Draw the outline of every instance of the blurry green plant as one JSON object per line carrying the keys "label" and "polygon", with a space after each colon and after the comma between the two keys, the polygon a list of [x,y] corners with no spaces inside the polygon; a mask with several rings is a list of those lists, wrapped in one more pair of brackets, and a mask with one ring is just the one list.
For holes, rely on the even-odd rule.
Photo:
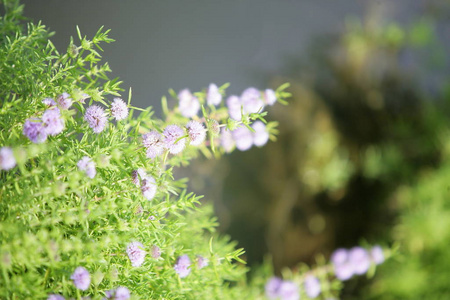
{"label": "blurry green plant", "polygon": [[[411,141],[410,146],[414,144],[435,156],[435,160],[424,166],[420,160],[412,160],[395,141],[381,145],[366,152],[365,161],[366,173],[368,177],[377,177],[390,182],[396,177],[407,178],[392,192],[390,204],[397,215],[392,230],[388,231],[387,239],[399,245],[399,255],[382,270],[373,285],[364,292],[367,299],[447,299],[450,292],[448,281],[450,274],[450,259],[447,248],[450,241],[450,203],[448,199],[450,177],[449,134],[449,104],[450,94],[447,88],[449,76],[445,70],[436,90],[431,93],[423,92],[426,98],[423,121],[428,135],[421,140]],[[425,75],[436,73],[448,67],[449,61],[445,51],[445,44],[439,38],[436,28],[437,21],[428,16],[417,21],[403,31],[406,39],[402,46],[420,50],[427,53],[418,77],[423,81],[429,80]],[[417,132],[408,132],[408,134],[417,136]],[[408,130],[407,126],[402,126],[402,131]],[[385,166],[381,168],[374,167],[376,164]],[[406,153],[413,153],[416,151],[410,150]],[[422,166],[416,170],[417,165]]]}
{"label": "blurry green plant", "polygon": [[[348,18],[345,32],[335,36],[328,35],[314,45],[307,61],[289,60],[285,72],[290,74],[285,78],[274,78],[274,86],[285,81],[291,82],[293,98],[288,110],[273,107],[270,116],[279,121],[278,141],[257,152],[228,157],[230,167],[224,183],[222,205],[231,211],[222,218],[230,223],[228,230],[248,251],[249,260],[256,264],[261,260],[266,250],[272,255],[276,274],[282,274],[286,267],[295,268],[299,262],[313,263],[318,253],[328,254],[337,247],[349,247],[360,241],[376,241],[397,247],[402,255],[398,261],[392,261],[371,281],[360,278],[347,283],[341,295],[342,299],[445,299],[448,289],[444,278],[448,277],[448,259],[443,245],[447,243],[447,208],[444,200],[448,187],[444,184],[447,178],[448,146],[449,111],[448,56],[443,33],[439,37],[438,22],[430,15],[424,14],[409,25],[383,20],[383,16],[369,14],[364,20]],[[247,171],[247,166],[260,159],[266,163]],[[449,10],[439,10],[445,28]],[[432,181],[440,182],[440,186],[431,191]],[[435,269],[436,281],[432,280]]]}
{"label": "blurry green plant", "polygon": [[[439,38],[437,30],[437,21],[429,15],[417,20],[407,27],[391,23],[380,31],[387,41],[395,40],[395,50],[399,56],[409,52],[415,52],[416,63],[421,69],[416,69],[417,73],[409,77],[416,82],[416,93],[420,98],[419,105],[420,113],[416,113],[416,122],[404,117],[393,124],[392,131],[397,138],[390,138],[368,147],[362,156],[362,167],[364,176],[371,180],[381,181],[386,186],[391,186],[392,190],[386,197],[385,203],[396,216],[392,222],[393,226],[386,231],[386,240],[399,246],[399,255],[382,270],[372,285],[363,294],[366,299],[447,299],[450,292],[447,280],[450,275],[450,257],[447,253],[447,246],[450,241],[449,230],[449,221],[450,208],[448,200],[449,178],[449,158],[448,154],[449,144],[449,95],[445,85],[449,78],[447,72],[440,72],[448,67],[448,57],[445,53],[446,45]],[[427,84],[432,81],[428,76],[439,80],[432,80],[438,83],[431,92],[426,90]],[[426,52],[425,57],[420,57],[419,52]],[[400,71],[405,67],[399,64]]]}

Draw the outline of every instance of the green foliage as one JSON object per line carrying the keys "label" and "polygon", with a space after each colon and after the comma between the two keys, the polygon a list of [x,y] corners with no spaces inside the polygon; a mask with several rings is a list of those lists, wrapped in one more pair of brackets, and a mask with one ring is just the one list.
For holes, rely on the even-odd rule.
{"label": "green foliage", "polygon": [[[186,190],[186,179],[174,179],[173,167],[189,164],[189,160],[198,155],[198,150],[190,147],[181,155],[152,160],[147,159],[140,140],[141,134],[155,128],[161,130],[168,124],[186,122],[177,113],[167,111],[166,120],[153,119],[151,109],[131,109],[141,111],[137,118],[132,118],[133,112],[124,122],[108,123],[106,131],[95,135],[83,120],[86,98],[90,98],[89,104],[100,103],[109,108],[108,96],[120,96],[120,81],[108,77],[109,65],[101,62],[101,45],[113,41],[102,27],[91,40],[82,35],[78,28],[78,41],[71,40],[66,53],[59,53],[49,39],[51,35],[43,25],[28,23],[24,32],[19,24],[22,7],[15,2],[5,1],[6,12],[0,23],[2,42],[0,48],[0,145],[13,148],[18,167],[0,173],[0,241],[1,270],[0,283],[0,299],[43,299],[54,293],[77,298],[91,294],[96,300],[105,295],[105,291],[126,285],[132,292],[133,299],[208,299],[212,298],[233,299],[245,292],[238,286],[231,288],[237,280],[244,286],[246,269],[241,258],[243,249],[235,250],[235,243],[216,233],[217,222],[214,217],[211,206],[199,204],[200,197]],[[49,138],[45,143],[33,144],[22,133],[24,121],[32,116],[40,116],[47,106],[42,103],[43,98],[55,98],[63,92],[69,93],[74,103],[70,110],[60,110],[66,125],[63,133]],[[152,201],[146,200],[131,179],[131,172],[141,167],[157,179],[158,193]],[[130,241],[142,241],[147,252],[147,259],[141,267],[132,267],[125,250]],[[91,287],[85,292],[76,289],[70,277],[77,266],[83,266],[92,274]],[[178,278],[173,267],[177,257],[186,253],[194,262],[190,276],[184,279]],[[77,162],[84,156],[90,156],[97,165],[97,175],[92,180],[77,168]],[[209,259],[209,266],[201,270],[196,269],[194,260],[197,254]],[[207,109],[205,117],[222,121],[221,110],[213,111]],[[153,245],[160,247],[162,254],[160,258],[151,258],[149,254]],[[202,153],[210,153],[209,147],[203,146]]]}
{"label": "green foliage", "polygon": [[[395,218],[391,221],[393,225],[386,233],[385,239],[397,246],[398,255],[381,270],[375,281],[364,294],[364,298],[371,299],[447,299],[450,291],[448,284],[450,261],[447,248],[450,241],[450,209],[448,197],[450,175],[449,150],[448,94],[446,94],[445,85],[438,84],[432,96],[424,91],[415,92],[422,98],[421,115],[418,122],[407,122],[405,118],[396,122],[392,128],[392,133],[401,139],[386,139],[381,143],[367,147],[362,156],[362,170],[365,178],[382,182],[384,186],[393,186],[392,192],[385,196],[385,200]],[[393,27],[402,38],[398,40],[397,48],[407,52],[420,48],[427,50],[427,56],[415,62],[422,67],[415,78],[418,82],[429,80],[422,75],[444,68],[447,56],[436,56],[445,46],[439,39],[435,25],[436,21],[428,16],[417,20],[408,27],[401,28],[396,25],[389,25],[382,31],[391,36]],[[429,58],[439,57],[439,64]],[[446,72],[442,82],[449,80]]]}
{"label": "green foliage", "polygon": [[[349,19],[346,32],[332,38],[328,35],[316,45],[307,61],[289,61],[293,96],[288,111],[274,107],[275,119],[280,120],[278,142],[260,151],[255,159],[253,152],[246,157],[232,156],[224,191],[230,195],[222,200],[232,216],[239,214],[245,215],[245,219],[236,217],[229,230],[238,236],[248,251],[256,244],[252,259],[258,261],[262,255],[260,248],[266,246],[273,256],[276,273],[283,273],[283,267],[296,265],[299,260],[312,261],[317,252],[331,252],[335,247],[352,245],[363,239],[393,245],[397,258],[382,267],[380,275],[369,281],[360,280],[347,283],[340,295],[344,299],[448,299],[448,232],[448,142],[449,114],[448,55],[441,56],[436,65],[432,59],[438,53],[447,53],[438,22],[425,14],[407,26],[398,22],[386,22],[385,16],[375,13],[362,20]],[[267,162],[244,172],[240,171],[259,159]],[[247,242],[247,237],[259,229],[259,237]],[[251,233],[241,234],[244,223],[253,229]],[[256,178],[256,174],[264,175],[250,183],[245,178]],[[445,20],[439,25],[445,27]]]}
{"label": "green foliage", "polygon": [[450,166],[447,160],[435,171],[428,171],[418,178],[417,182],[410,186],[405,186],[399,189],[397,195],[400,207],[401,215],[398,223],[393,232],[393,237],[401,246],[400,250],[402,255],[398,259],[387,266],[381,273],[380,279],[372,289],[373,297],[381,299],[446,299],[449,292],[448,279],[450,275],[450,261],[447,248],[450,241],[450,208],[448,200],[449,192]]}

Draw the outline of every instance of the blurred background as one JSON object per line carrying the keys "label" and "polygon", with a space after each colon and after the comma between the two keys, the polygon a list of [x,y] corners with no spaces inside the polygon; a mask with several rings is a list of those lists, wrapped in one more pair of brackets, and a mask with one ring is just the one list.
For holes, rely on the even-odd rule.
{"label": "blurred background", "polygon": [[60,51],[66,51],[70,36],[76,36],[76,24],[83,34],[91,38],[101,25],[111,30],[110,36],[117,42],[104,46],[104,60],[108,61],[113,71],[111,77],[121,77],[124,90],[133,89],[133,105],[143,107],[152,105],[160,116],[160,100],[169,88],[199,90],[211,83],[222,84],[230,81],[229,93],[238,94],[247,87],[272,88],[289,81],[293,95],[287,107],[278,105],[269,109],[269,119],[280,121],[278,142],[245,152],[236,151],[217,161],[196,160],[189,169],[179,170],[178,176],[190,176],[192,190],[205,195],[205,201],[214,201],[222,232],[228,234],[246,249],[246,258],[250,265],[257,266],[270,255],[276,274],[284,267],[294,267],[300,263],[314,264],[317,254],[327,257],[335,248],[366,244],[397,245],[400,250],[397,256],[379,269],[375,278],[355,278],[346,283],[342,299],[448,299],[450,292],[450,193],[450,106],[450,2],[443,0],[352,1],[348,0],[330,1],[259,0],[233,1],[86,1],[26,0],[25,15],[48,26],[55,34],[53,42]]}

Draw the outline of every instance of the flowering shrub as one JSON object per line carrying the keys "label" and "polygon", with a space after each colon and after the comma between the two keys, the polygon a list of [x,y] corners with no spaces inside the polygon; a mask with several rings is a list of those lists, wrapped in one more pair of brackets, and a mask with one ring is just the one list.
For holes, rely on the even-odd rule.
{"label": "flowering shrub", "polygon": [[[164,119],[154,118],[151,108],[142,109],[131,106],[131,90],[126,101],[122,100],[120,81],[107,78],[108,64],[100,65],[101,43],[112,42],[107,31],[99,30],[91,41],[78,32],[78,43],[71,40],[66,53],[59,53],[50,41],[48,31],[41,25],[29,24],[24,32],[19,23],[21,7],[15,2],[5,1],[6,14],[1,21],[0,81],[2,105],[0,109],[0,206],[1,210],[0,225],[0,299],[58,299],[91,297],[95,299],[250,299],[264,296],[264,280],[246,284],[243,249],[235,249],[235,244],[216,232],[217,223],[210,206],[199,202],[201,197],[189,192],[186,187],[187,179],[176,179],[173,174],[174,167],[186,166],[200,154],[211,158],[236,149],[244,151],[254,146],[262,146],[275,137],[276,122],[266,122],[264,107],[279,102],[285,103],[287,84],[272,90],[247,89],[239,96],[225,97],[227,85],[210,84],[207,89],[194,93],[186,89],[179,92],[170,91],[172,99],[162,98]],[[333,284],[334,272],[341,281],[366,272],[384,255],[382,250],[376,259],[361,248],[345,254],[341,260],[332,259],[334,265],[320,265],[314,270],[287,275],[285,279],[270,279],[266,286],[267,298],[299,299],[301,292],[315,299],[319,294],[335,296],[340,286]],[[340,275],[341,263],[345,265],[345,278]]]}

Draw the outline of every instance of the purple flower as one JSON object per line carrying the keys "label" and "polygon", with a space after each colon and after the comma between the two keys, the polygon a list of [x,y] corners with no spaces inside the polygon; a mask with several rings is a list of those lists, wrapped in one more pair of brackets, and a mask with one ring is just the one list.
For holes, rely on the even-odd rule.
{"label": "purple flower", "polygon": [[290,281],[283,281],[279,289],[279,297],[283,300],[296,300],[300,299],[300,296],[299,291],[297,286],[294,282]]}
{"label": "purple flower", "polygon": [[43,124],[40,119],[34,118],[26,119],[23,130],[23,134],[29,138],[33,143],[40,143],[44,142],[47,138],[47,135],[44,127]]}
{"label": "purple flower", "polygon": [[241,101],[238,96],[232,95],[231,96],[227,98],[226,102],[228,109],[229,117],[235,120],[240,121],[242,117],[241,112],[241,108],[242,106]]}
{"label": "purple flower", "polygon": [[126,300],[130,298],[130,291],[125,287],[119,287],[116,289],[115,296],[115,300]]}
{"label": "purple flower", "polygon": [[294,282],[290,281],[284,281],[277,277],[273,277],[266,283],[265,288],[266,296],[270,299],[294,300],[299,300],[300,296],[298,288]]}
{"label": "purple flower", "polygon": [[46,134],[49,135],[56,135],[62,132],[64,128],[64,121],[61,117],[59,109],[55,108],[51,108],[53,109],[47,109],[44,113],[42,117],[43,126]]}
{"label": "purple flower", "polygon": [[331,262],[335,265],[342,264],[346,262],[348,257],[348,252],[346,249],[340,248],[334,251],[331,256]]}
{"label": "purple flower", "polygon": [[271,277],[267,282],[265,286],[265,290],[266,296],[270,299],[275,299],[279,297],[279,290],[283,281],[280,278],[276,277]]}
{"label": "purple flower", "polygon": [[84,171],[89,178],[91,178],[91,179],[95,177],[96,173],[95,163],[89,157],[85,156],[80,160],[78,161],[77,165],[80,171]]}
{"label": "purple flower", "polygon": [[353,265],[349,262],[345,262],[345,263],[338,265],[334,265],[334,270],[336,277],[340,280],[344,281],[349,279],[353,276],[354,272],[354,270]]}
{"label": "purple flower", "polygon": [[206,137],[206,130],[204,126],[200,122],[191,120],[187,123],[186,128],[189,136],[190,142],[190,144],[194,146],[198,146],[202,144],[204,141]]}
{"label": "purple flower", "polygon": [[191,270],[190,269],[191,262],[188,256],[187,255],[183,255],[179,257],[178,258],[175,265],[174,264],[174,269],[181,279],[187,276],[188,276]]}
{"label": "purple flower", "polygon": [[220,143],[221,145],[227,153],[231,152],[235,146],[235,142],[233,138],[232,134],[228,129],[224,128],[222,128],[220,138]]}
{"label": "purple flower", "polygon": [[125,287],[118,287],[117,289],[108,291],[106,293],[107,298],[105,299],[118,300],[126,300],[130,298],[130,291]]}
{"label": "purple flower", "polygon": [[164,137],[164,147],[169,150],[170,154],[175,154],[179,153],[184,149],[185,145],[185,138],[183,137],[185,134],[183,130],[183,129],[176,125],[168,125],[165,129],[163,133]]}
{"label": "purple flower", "polygon": [[346,249],[340,248],[336,250],[335,250],[332,255],[331,257],[331,261],[333,265],[335,274],[337,278],[343,281],[350,279],[353,275],[354,273],[354,269],[352,264],[349,260],[349,253]]}
{"label": "purple flower", "polygon": [[107,119],[106,115],[102,107],[96,105],[92,105],[86,109],[84,120],[88,122],[89,126],[93,129],[94,133],[99,133],[103,131],[104,130],[107,123]]}
{"label": "purple flower", "polygon": [[277,100],[275,92],[271,89],[266,89],[263,94],[264,102],[267,105],[273,105],[275,104]]}
{"label": "purple flower", "polygon": [[359,247],[355,247],[351,249],[350,249],[348,258],[350,262],[353,266],[354,272],[356,274],[361,275],[367,272],[370,266],[371,260],[370,262],[370,257],[368,253],[364,248]]}
{"label": "purple flower", "polygon": [[336,277],[341,280],[346,280],[352,277],[354,274],[361,275],[367,272],[370,266],[371,262],[371,258],[368,252],[363,248],[359,247],[355,247],[349,250],[340,248],[336,250],[332,255],[331,260],[333,264]]}
{"label": "purple flower", "polygon": [[253,123],[251,127],[252,127],[255,132],[253,134],[253,142],[256,146],[260,147],[266,144],[269,139],[269,134],[266,129],[266,125],[261,121],[258,120]]}
{"label": "purple flower", "polygon": [[11,148],[9,147],[2,147],[0,150],[0,169],[7,170],[11,169],[16,166],[16,161]]}
{"label": "purple flower", "polygon": [[200,108],[200,103],[198,99],[192,95],[190,91],[187,89],[183,89],[183,90],[179,92],[178,96],[179,102],[179,109],[181,114],[185,117],[190,118],[197,115],[198,112]]}
{"label": "purple flower", "polygon": [[[377,265],[378,265],[384,262],[385,258],[384,255],[383,250],[380,246],[376,245],[371,249],[370,254],[372,261]],[[1,158],[0,160],[1,162]]]}
{"label": "purple flower", "polygon": [[152,258],[156,259],[160,258],[161,254],[161,250],[158,246],[154,245],[153,245],[151,250],[151,254]]}
{"label": "purple flower", "polygon": [[305,291],[309,298],[315,298],[319,295],[321,291],[321,287],[320,282],[315,276],[310,275],[306,277],[304,281],[304,287]]}
{"label": "purple flower", "polygon": [[58,294],[50,294],[47,299],[48,300],[64,300],[66,299],[62,296]]}
{"label": "purple flower", "polygon": [[49,107],[52,107],[57,105],[57,103],[51,98],[46,98],[42,100],[42,103]]}
{"label": "purple flower", "polygon": [[251,148],[251,147],[253,143],[253,135],[251,131],[245,126],[241,126],[231,132],[232,134],[233,140],[234,140],[236,144],[236,148],[240,150],[241,151],[245,151]]}
{"label": "purple flower", "polygon": [[219,89],[215,84],[211,83],[209,86],[209,89],[208,87],[206,96],[207,100],[207,104],[210,105],[219,105],[222,99],[222,95],[220,93]]}
{"label": "purple flower", "polygon": [[144,250],[144,247],[142,243],[136,241],[128,244],[126,251],[129,258],[133,267],[139,267],[143,264],[146,253]]}
{"label": "purple flower", "polygon": [[154,130],[148,133],[144,134],[143,133],[142,139],[143,137],[143,144],[147,149],[147,150],[146,154],[148,158],[154,158],[161,155],[162,154],[164,150],[164,146],[162,138],[162,135],[158,132]]}
{"label": "purple flower", "polygon": [[128,115],[128,108],[125,102],[120,98],[114,98],[110,108],[112,116],[118,121],[125,119]]}
{"label": "purple flower", "polygon": [[145,198],[147,198],[147,200],[152,200],[154,197],[157,191],[157,187],[155,179],[151,176],[147,176],[142,179],[142,183],[141,190]]}
{"label": "purple flower", "polygon": [[72,104],[72,99],[71,99],[69,94],[65,92],[63,93],[57,97],[56,101],[61,109],[69,109]]}
{"label": "purple flower", "polygon": [[264,103],[262,99],[261,100],[261,95],[260,91],[255,88],[251,87],[243,91],[241,95],[241,101],[243,105],[244,111],[246,113],[256,113],[260,111],[264,108]]}
{"label": "purple flower", "polygon": [[204,268],[204,267],[208,266],[208,259],[200,255],[197,255],[197,268],[200,269]]}
{"label": "purple flower", "polygon": [[90,284],[90,275],[89,273],[85,268],[80,266],[76,268],[74,272],[71,276],[70,279],[72,279],[75,286],[77,288],[84,291],[88,289]]}

